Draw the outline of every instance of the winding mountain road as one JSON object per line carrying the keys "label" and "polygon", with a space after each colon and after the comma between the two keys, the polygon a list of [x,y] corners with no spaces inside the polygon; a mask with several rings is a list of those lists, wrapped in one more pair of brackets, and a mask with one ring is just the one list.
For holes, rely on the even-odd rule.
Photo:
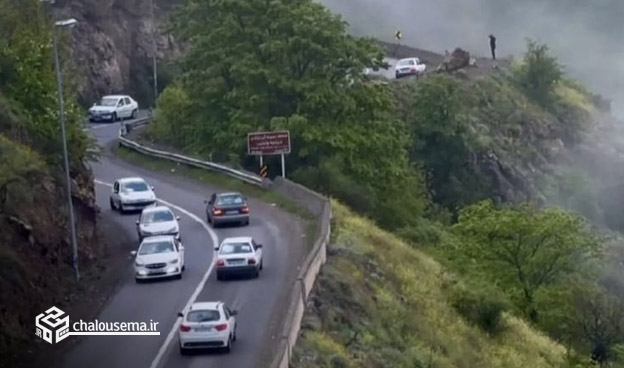
{"label": "winding mountain road", "polygon": [[[275,336],[281,325],[289,286],[294,279],[304,251],[303,226],[294,217],[271,205],[250,199],[252,217],[250,226],[213,229],[206,225],[203,200],[215,191],[228,188],[207,188],[175,175],[152,172],[131,165],[112,156],[109,149],[115,143],[120,127],[118,123],[105,125],[95,124],[88,127],[103,149],[102,159],[92,165],[96,181],[96,195],[98,204],[102,209],[102,216],[110,216],[132,236],[136,237],[135,222],[139,215],[123,215],[111,211],[108,204],[111,183],[123,176],[141,176],[154,186],[157,197],[181,216],[181,233],[186,252],[186,270],[182,280],[162,281],[138,284],[134,281],[132,259],[128,258],[128,265],[115,295],[110,298],[98,317],[99,321],[116,322],[157,322],[161,336],[87,336],[68,353],[62,365],[68,368],[113,368],[213,367],[264,368],[272,357],[272,349],[277,342]],[[205,353],[183,356],[179,355],[177,337],[178,313],[193,301],[210,301],[222,300],[238,311],[237,341],[234,345],[231,354]],[[264,245],[264,269],[259,278],[218,282],[213,272],[214,243],[227,237],[250,235]]]}

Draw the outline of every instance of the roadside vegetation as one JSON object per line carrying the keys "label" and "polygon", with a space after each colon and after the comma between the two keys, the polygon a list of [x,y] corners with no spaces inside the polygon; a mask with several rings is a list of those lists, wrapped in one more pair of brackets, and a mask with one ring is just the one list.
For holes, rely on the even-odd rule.
{"label": "roadside vegetation", "polygon": [[[62,160],[62,146],[58,116],[56,79],[54,70],[52,42],[52,20],[47,17],[45,8],[36,0],[20,1],[0,0],[0,107],[0,229],[0,323],[3,327],[0,331],[0,365],[14,367],[29,366],[33,355],[34,317],[54,305],[64,308],[68,304],[76,304],[74,298],[89,286],[76,286],[72,280],[71,249],[68,239],[67,215]],[[75,182],[75,207],[78,214],[81,265],[84,279],[88,281],[93,262],[101,253],[95,242],[95,216],[93,184],[90,180],[90,173],[84,164],[88,156],[89,139],[82,131],[81,114],[74,100],[71,78],[66,77],[65,100],[72,178]],[[66,37],[60,36],[61,59],[66,68],[71,68],[64,45]]]}
{"label": "roadside vegetation", "polygon": [[[368,221],[339,206],[338,228],[328,265],[322,275],[315,299],[321,317],[307,330],[298,351],[298,366],[339,367],[347,366],[492,367],[586,367],[590,358],[601,364],[621,365],[624,315],[619,313],[624,287],[606,287],[605,280],[616,280],[619,271],[609,267],[603,254],[617,250],[617,239],[606,238],[586,176],[568,170],[569,156],[591,134],[593,121],[609,113],[602,101],[571,79],[546,46],[529,40],[525,56],[502,73],[464,78],[442,72],[413,82],[371,83],[361,71],[381,65],[382,51],[374,40],[349,36],[344,21],[313,1],[260,2],[248,0],[213,2],[186,0],[172,15],[168,30],[189,48],[178,64],[180,72],[158,98],[158,114],[146,133],[150,139],[199,157],[253,170],[258,162],[246,154],[246,133],[263,130],[290,129],[293,149],[286,162],[289,178],[338,199]],[[266,158],[273,176],[281,168],[275,158]]]}

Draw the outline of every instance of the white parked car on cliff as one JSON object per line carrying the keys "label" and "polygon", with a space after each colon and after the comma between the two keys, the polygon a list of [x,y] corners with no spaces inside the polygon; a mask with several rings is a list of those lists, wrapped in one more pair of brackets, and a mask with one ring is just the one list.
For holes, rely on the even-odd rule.
{"label": "white parked car on cliff", "polygon": [[416,57],[400,59],[397,63],[395,67],[395,76],[397,79],[408,76],[412,75],[419,76],[425,73],[426,69],[426,65],[420,61],[420,59]]}
{"label": "white parked car on cliff", "polygon": [[89,114],[89,119],[91,122],[98,121],[107,121],[114,122],[121,119],[127,118],[131,118],[133,119],[137,117],[139,107],[137,101],[127,95],[109,95],[103,97],[88,110]]}

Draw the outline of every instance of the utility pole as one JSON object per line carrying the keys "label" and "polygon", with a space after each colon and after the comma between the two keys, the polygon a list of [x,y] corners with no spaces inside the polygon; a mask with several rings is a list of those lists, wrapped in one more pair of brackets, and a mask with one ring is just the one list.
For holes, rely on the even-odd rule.
{"label": "utility pole", "polygon": [[153,91],[154,95],[153,106],[155,109],[158,96],[157,71],[157,46],[156,37],[154,7],[154,3],[153,5],[154,0],[149,0],[150,4],[151,21],[152,25],[151,29],[152,37],[152,52],[153,74]]}

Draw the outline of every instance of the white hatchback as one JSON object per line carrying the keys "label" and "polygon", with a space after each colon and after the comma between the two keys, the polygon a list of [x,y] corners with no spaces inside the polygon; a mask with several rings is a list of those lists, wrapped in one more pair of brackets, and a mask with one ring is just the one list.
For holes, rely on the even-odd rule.
{"label": "white hatchback", "polygon": [[180,241],[171,235],[164,235],[145,238],[140,245],[138,251],[132,251],[130,255],[135,257],[135,278],[138,282],[144,279],[174,277],[180,279],[185,268],[185,251],[183,246]]}
{"label": "white hatchback", "polygon": [[236,319],[237,311],[229,309],[223,302],[218,301],[216,302],[197,302],[192,304],[186,314],[181,312],[177,315],[182,318],[178,331],[180,353],[185,354],[188,350],[195,349],[220,348],[224,349],[228,354],[231,350],[232,342],[236,341]]}
{"label": "white hatchback", "polygon": [[117,210],[122,213],[126,211],[135,210],[141,210],[150,205],[155,204],[156,198],[153,186],[149,186],[145,180],[139,177],[129,177],[118,179],[113,185],[112,192],[110,196],[110,206],[113,211]]}
{"label": "white hatchback", "polygon": [[263,257],[262,244],[257,244],[252,237],[233,237],[224,239],[220,246],[215,247],[216,255],[216,267],[217,279],[221,280],[227,275],[250,274],[255,278],[259,277],[259,273],[263,268]]}

